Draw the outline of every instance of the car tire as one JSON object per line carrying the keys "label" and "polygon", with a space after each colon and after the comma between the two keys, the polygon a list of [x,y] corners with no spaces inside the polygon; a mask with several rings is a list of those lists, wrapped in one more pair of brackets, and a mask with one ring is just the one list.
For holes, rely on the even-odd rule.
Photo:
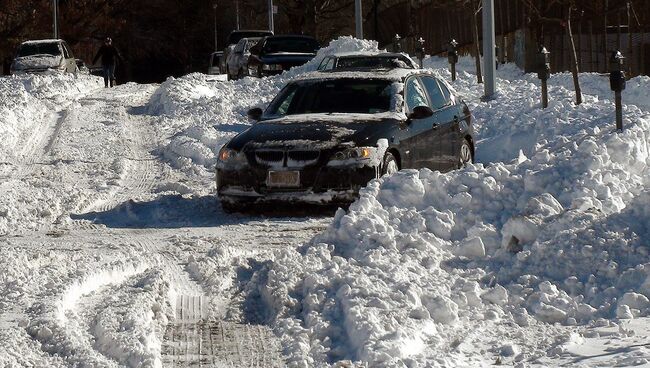
{"label": "car tire", "polygon": [[245,75],[244,74],[243,70],[239,70],[238,74],[237,79],[240,79],[244,78]]}
{"label": "car tire", "polygon": [[224,201],[221,201],[221,206],[224,213],[228,214],[232,214],[237,212],[239,208],[239,207],[236,203]]}
{"label": "car tire", "polygon": [[466,166],[470,163],[474,163],[474,153],[471,145],[467,139],[463,139],[459,152],[459,168],[462,168]]}
{"label": "car tire", "polygon": [[384,157],[382,164],[381,172],[381,176],[387,175],[391,175],[399,171],[399,166],[393,154],[389,152],[387,152]]}

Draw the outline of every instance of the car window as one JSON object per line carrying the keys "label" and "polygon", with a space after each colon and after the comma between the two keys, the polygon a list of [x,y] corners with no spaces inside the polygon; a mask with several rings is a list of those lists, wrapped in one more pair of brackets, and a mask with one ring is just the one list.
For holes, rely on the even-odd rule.
{"label": "car window", "polygon": [[449,102],[450,103],[455,103],[455,100],[450,91],[444,83],[440,81],[438,81],[438,83],[443,94]]}
{"label": "car window", "polygon": [[21,45],[17,57],[23,57],[35,55],[51,55],[56,56],[61,55],[61,51],[57,43],[26,43]]}
{"label": "car window", "polygon": [[392,94],[391,82],[386,80],[336,79],[337,80],[311,81],[292,84],[280,93],[276,99],[272,102],[267,111],[267,116],[291,115],[313,113],[357,113],[374,114],[389,111],[391,106]]}
{"label": "car window", "polygon": [[413,111],[415,107],[422,106],[428,106],[428,103],[425,90],[420,83],[418,78],[412,78],[407,81],[406,86],[406,104],[409,112]]}
{"label": "car window", "polygon": [[298,89],[293,89],[279,105],[276,111],[276,115],[282,116],[287,115],[288,112],[292,102],[296,94],[297,90]]}
{"label": "car window", "polygon": [[327,64],[325,69],[327,70],[331,70],[334,69],[334,64],[335,64],[337,59],[335,58],[330,58],[329,62]]}
{"label": "car window", "polygon": [[234,52],[238,53],[243,51],[243,47],[244,47],[245,40],[241,40],[235,47]]}
{"label": "car window", "polygon": [[325,70],[327,66],[327,65],[331,59],[330,57],[327,57],[322,60],[317,69],[318,70]]}
{"label": "car window", "polygon": [[430,106],[433,110],[437,110],[449,105],[449,99],[442,91],[439,84],[435,78],[426,76],[421,77],[421,78],[427,92],[429,96],[431,102],[431,106]]}
{"label": "car window", "polygon": [[65,43],[62,43],[64,49],[67,54],[66,58],[74,58],[74,55],[71,49],[68,44],[64,42]]}

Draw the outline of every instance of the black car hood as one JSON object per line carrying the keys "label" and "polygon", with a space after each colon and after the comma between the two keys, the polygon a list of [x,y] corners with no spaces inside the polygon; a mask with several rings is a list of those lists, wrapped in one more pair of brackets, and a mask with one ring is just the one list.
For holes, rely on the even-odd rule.
{"label": "black car hood", "polygon": [[305,63],[315,57],[315,54],[311,53],[273,53],[271,54],[266,54],[262,55],[260,59],[263,63],[268,64],[298,63]]}
{"label": "black car hood", "polygon": [[362,114],[307,114],[262,121],[257,123],[247,130],[236,137],[228,144],[229,148],[248,151],[260,148],[296,148],[327,149],[342,145],[359,146],[375,146],[379,138],[386,138],[386,132],[400,120],[397,116],[389,113],[372,115]]}

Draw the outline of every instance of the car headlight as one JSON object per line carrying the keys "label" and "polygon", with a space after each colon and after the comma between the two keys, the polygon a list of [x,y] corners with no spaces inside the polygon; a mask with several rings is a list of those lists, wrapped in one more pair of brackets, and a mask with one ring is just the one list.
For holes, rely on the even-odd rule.
{"label": "car headlight", "polygon": [[263,66],[262,64],[262,69],[268,71],[282,71],[282,65],[278,64],[264,64]]}
{"label": "car headlight", "polygon": [[378,163],[378,149],[375,147],[355,147],[336,152],[330,159],[327,166],[356,166],[360,165],[367,166],[365,165],[373,166]]}
{"label": "car headlight", "polygon": [[228,165],[228,166],[245,164],[247,163],[246,158],[244,153],[226,147],[222,147],[218,155],[217,165],[220,166]]}

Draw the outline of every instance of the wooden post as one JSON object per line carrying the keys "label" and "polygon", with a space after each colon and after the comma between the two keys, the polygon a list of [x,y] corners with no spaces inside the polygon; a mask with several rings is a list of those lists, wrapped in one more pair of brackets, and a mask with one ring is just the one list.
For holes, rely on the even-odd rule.
{"label": "wooden post", "polygon": [[608,10],[609,12],[608,0],[605,0],[604,11],[604,38],[603,53],[605,61],[605,71],[609,71],[609,67],[608,38]]}
{"label": "wooden post", "polygon": [[593,23],[591,20],[588,22],[589,34],[589,49],[590,71],[592,72],[596,72],[600,69],[596,60],[596,65],[594,65],[594,55],[593,44],[594,40],[593,35]]}
{"label": "wooden post", "polygon": [[583,13],[585,12],[581,12],[578,24],[577,37],[578,35],[577,43],[577,47],[578,65],[580,70],[583,70],[582,58],[582,25]]}
{"label": "wooden post", "polygon": [[571,63],[571,67],[576,95],[576,105],[580,105],[582,102],[582,97],[580,85],[579,80],[579,68],[576,53],[575,43],[573,37],[571,26],[571,6],[569,6],[567,18],[567,34],[569,38],[570,48]]}

